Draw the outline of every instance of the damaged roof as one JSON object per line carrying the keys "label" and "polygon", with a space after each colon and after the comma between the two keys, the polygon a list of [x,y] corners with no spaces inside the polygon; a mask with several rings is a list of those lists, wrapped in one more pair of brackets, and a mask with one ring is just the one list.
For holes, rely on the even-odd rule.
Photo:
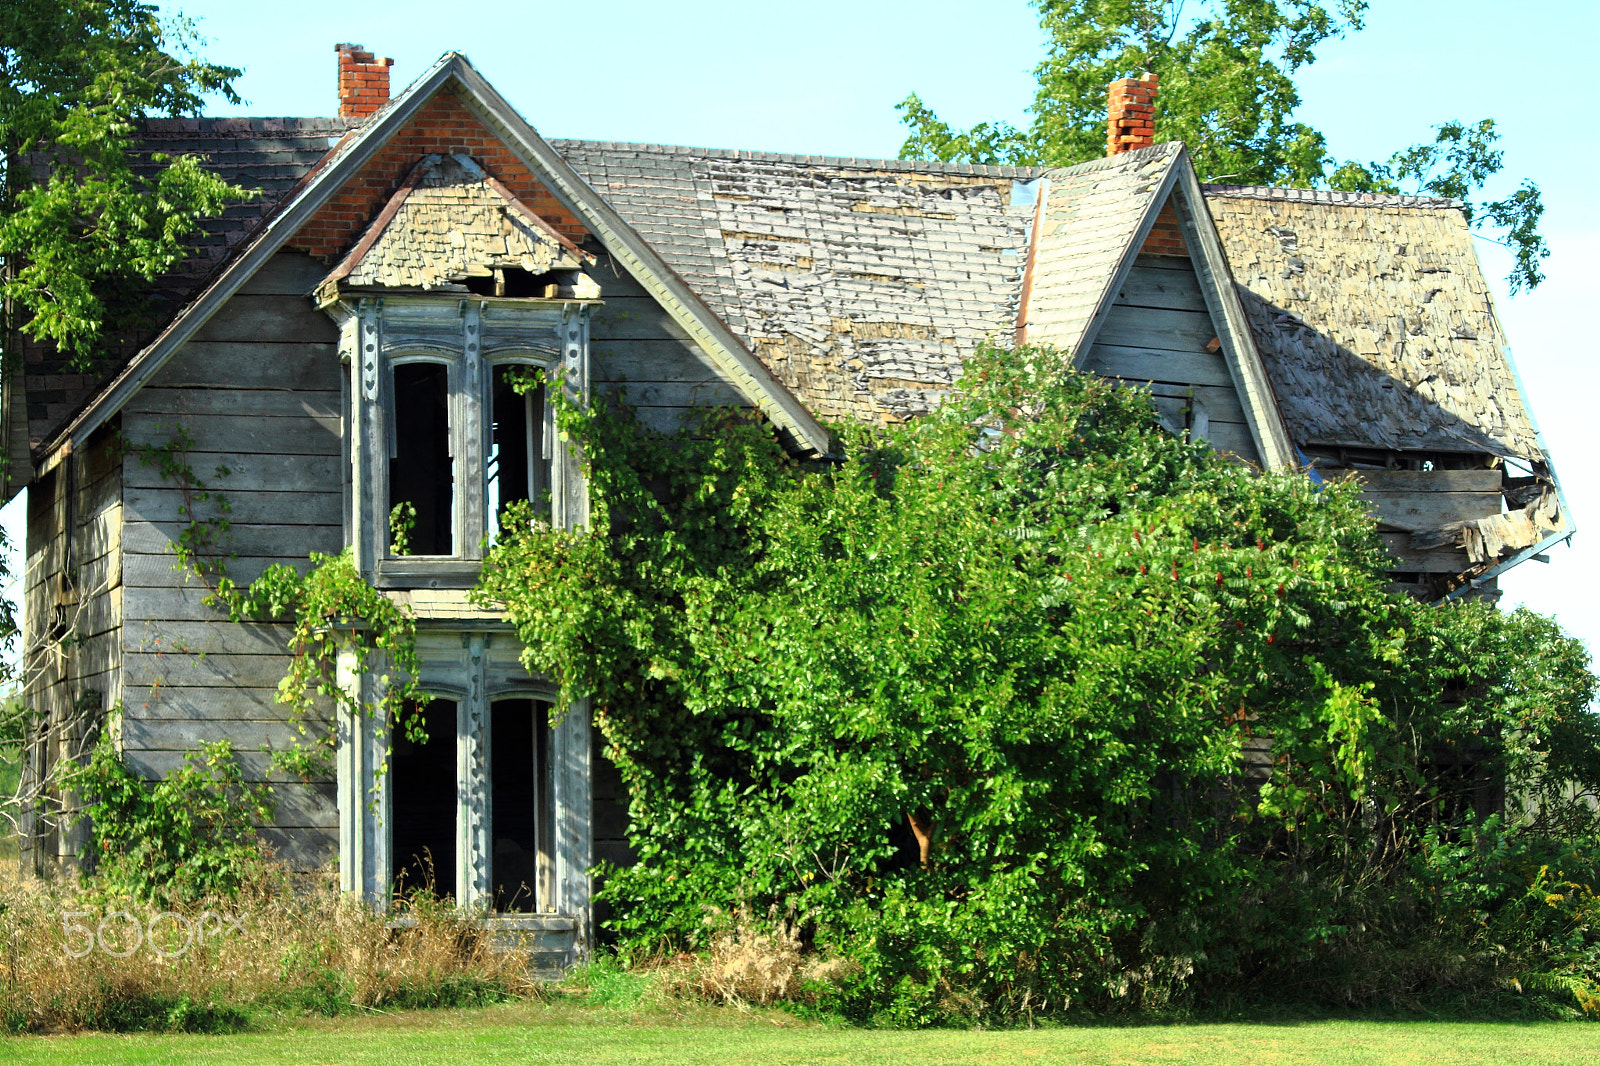
{"label": "damaged roof", "polygon": [[1301,443],[1410,451],[1482,452],[1537,460],[1543,458],[1532,422],[1505,353],[1507,345],[1458,200],[1255,187],[1206,186],[1204,192],[1290,433]]}

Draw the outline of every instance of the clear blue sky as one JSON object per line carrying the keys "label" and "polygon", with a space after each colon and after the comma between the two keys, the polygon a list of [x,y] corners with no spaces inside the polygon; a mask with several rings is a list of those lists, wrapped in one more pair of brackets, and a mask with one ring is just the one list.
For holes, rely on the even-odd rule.
{"label": "clear blue sky", "polygon": [[[235,0],[193,0],[177,7],[198,21],[208,57],[246,69],[238,87],[249,104],[217,114],[328,115],[336,108],[334,43],[353,40],[392,58],[397,90],[447,50],[461,50],[545,136],[644,141],[873,157],[894,157],[904,134],[893,105],[913,91],[955,125],[1000,118],[1024,124],[1043,43],[1033,8],[1020,0],[824,0],[778,4],[731,0],[613,0],[605,5],[472,7],[408,0],[243,4]],[[1366,31],[1323,47],[1319,62],[1302,75],[1302,118],[1325,132],[1335,155],[1373,160],[1428,136],[1432,123],[1496,117],[1503,133],[1508,176],[1498,193],[1529,177],[1545,191],[1549,281],[1534,293],[1508,298],[1502,281],[1508,262],[1501,248],[1479,242],[1523,376],[1581,529],[1571,549],[1556,549],[1550,566],[1528,563],[1506,579],[1507,600],[1549,612],[1599,653],[1600,479],[1591,460],[1600,386],[1600,340],[1588,313],[1600,303],[1600,222],[1594,205],[1600,154],[1588,124],[1600,100],[1589,64],[1600,36],[1600,3],[1552,0],[1534,7],[1495,0],[1373,0]],[[7,509],[7,528],[18,534],[16,506]]]}

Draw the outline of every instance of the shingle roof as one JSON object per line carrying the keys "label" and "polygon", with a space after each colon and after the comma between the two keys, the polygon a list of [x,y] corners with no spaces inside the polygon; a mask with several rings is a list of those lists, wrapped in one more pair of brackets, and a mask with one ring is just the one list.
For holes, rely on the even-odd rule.
{"label": "shingle roof", "polygon": [[1459,203],[1443,199],[1316,192],[1310,195],[1274,195],[1279,191],[1208,187],[1205,192],[1255,336],[1290,431],[1302,443],[1407,450],[1468,451],[1542,459],[1531,421],[1504,353],[1505,341]]}
{"label": "shingle roof", "polygon": [[1013,327],[1032,201],[1012,204],[1012,185],[1036,179],[1043,169],[807,156],[556,139],[550,143],[626,217],[779,378],[823,420],[901,418],[927,410],[953,382],[965,358],[988,336],[1008,337]]}

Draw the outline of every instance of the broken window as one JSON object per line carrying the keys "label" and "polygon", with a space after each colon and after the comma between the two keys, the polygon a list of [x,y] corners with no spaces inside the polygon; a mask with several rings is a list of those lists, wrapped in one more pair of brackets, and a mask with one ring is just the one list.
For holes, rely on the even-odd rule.
{"label": "broken window", "polygon": [[389,475],[390,555],[452,555],[454,551],[454,484],[449,412],[449,368],[437,362],[410,362],[394,367],[394,418]]}
{"label": "broken window", "polygon": [[553,832],[552,799],[548,769],[548,703],[531,699],[517,698],[496,700],[491,707],[491,822],[493,829],[491,874],[494,910],[502,912],[532,912],[548,909],[549,875],[553,860],[548,847]]}
{"label": "broken window", "polygon": [[550,443],[546,432],[545,390],[536,367],[514,364],[495,366],[492,370],[492,401],[490,445],[486,460],[486,531],[493,542],[501,525],[501,515],[515,501],[531,501],[535,517],[548,520]]}
{"label": "broken window", "polygon": [[[406,738],[404,730],[396,728],[392,742],[390,839],[395,892],[405,893],[429,886],[440,898],[452,898],[456,892],[457,767],[457,703],[451,700],[435,699],[420,709],[427,740],[419,742]],[[408,703],[404,715],[407,720],[416,711],[415,704]]]}

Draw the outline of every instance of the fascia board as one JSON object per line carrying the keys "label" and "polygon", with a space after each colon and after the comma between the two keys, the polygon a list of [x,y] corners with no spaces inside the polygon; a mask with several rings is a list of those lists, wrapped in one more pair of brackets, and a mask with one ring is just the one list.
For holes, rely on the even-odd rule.
{"label": "fascia board", "polygon": [[1219,337],[1229,370],[1247,416],[1251,432],[1266,470],[1282,471],[1296,468],[1296,452],[1286,429],[1270,381],[1250,331],[1249,324],[1232,279],[1231,271],[1186,149],[1175,160],[1175,206],[1212,319],[1219,327]]}
{"label": "fascia board", "polygon": [[452,71],[467,90],[466,104],[536,173],[547,179],[550,193],[587,225],[612,255],[616,256],[722,372],[783,431],[817,454],[828,454],[830,435],[800,402],[740,340],[600,194],[577,173],[471,65],[462,60]]}
{"label": "fascia board", "polygon": [[338,188],[373,157],[426,100],[447,82],[459,57],[450,52],[374,117],[323,172],[315,176],[286,207],[276,213],[240,257],[110,381],[78,416],[54,435],[43,449],[47,466],[50,454],[66,445],[81,446],[102,423],[122,408],[219,309],[305,224]]}
{"label": "fascia board", "polygon": [[1116,269],[1108,278],[1094,312],[1072,351],[1072,364],[1075,369],[1081,369],[1118,295],[1135,265],[1139,249],[1143,246],[1153,227],[1161,209],[1173,187],[1178,171],[1177,162],[1186,156],[1181,148],[1169,164],[1160,184],[1151,197],[1136,229],[1123,250]]}

